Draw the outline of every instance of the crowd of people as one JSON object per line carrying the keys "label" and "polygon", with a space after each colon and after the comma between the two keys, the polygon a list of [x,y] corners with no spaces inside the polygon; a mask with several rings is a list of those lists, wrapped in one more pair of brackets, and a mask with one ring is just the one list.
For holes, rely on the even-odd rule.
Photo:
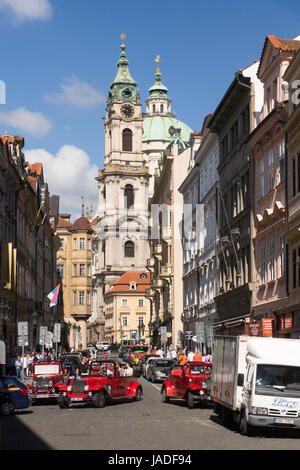
{"label": "crowd of people", "polygon": [[20,354],[15,357],[8,357],[6,364],[6,373],[9,375],[13,375],[22,380],[26,378],[31,376],[33,371],[32,366],[33,363],[43,362],[47,362],[49,363],[54,361],[57,359],[55,353],[46,350],[39,353],[33,350],[32,352],[29,352],[23,355]]}
{"label": "crowd of people", "polygon": [[209,353],[203,356],[199,350],[194,352],[187,347],[183,348],[182,350],[173,348],[173,346],[171,345],[165,350],[160,347],[156,349],[155,347],[152,348],[150,347],[151,354],[155,354],[163,358],[165,357],[172,359],[177,362],[178,365],[185,365],[186,362],[207,362],[212,363],[212,355]]}

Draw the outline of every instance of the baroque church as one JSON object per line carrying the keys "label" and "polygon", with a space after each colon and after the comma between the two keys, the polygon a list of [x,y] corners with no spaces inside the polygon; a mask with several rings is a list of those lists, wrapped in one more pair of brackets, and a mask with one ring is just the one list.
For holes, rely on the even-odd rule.
{"label": "baroque church", "polygon": [[160,58],[156,58],[157,66],[154,85],[149,89],[149,95],[146,101],[146,110],[143,114],[138,87],[129,70],[129,63],[125,53],[124,35],[122,35],[121,55],[117,63],[117,71],[114,81],[110,84],[104,121],[105,137],[105,145],[104,168],[99,171],[96,179],[98,183],[98,209],[91,222],[95,233],[93,243],[93,294],[91,323],[97,323],[103,331],[103,338],[113,340],[113,338],[104,333],[104,294],[121,275],[129,271],[141,272],[146,270],[147,260],[150,256],[149,239],[151,220],[151,200],[154,190],[154,181],[159,172],[159,168],[163,152],[175,142],[183,149],[188,148],[192,129],[187,125],[176,119],[171,110],[171,100],[168,95],[168,89],[162,83],[159,64]]}

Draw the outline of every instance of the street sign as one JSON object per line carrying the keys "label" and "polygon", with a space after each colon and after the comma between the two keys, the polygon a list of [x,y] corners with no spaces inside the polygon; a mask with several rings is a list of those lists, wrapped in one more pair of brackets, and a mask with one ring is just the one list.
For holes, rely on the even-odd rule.
{"label": "street sign", "polygon": [[160,329],[161,341],[162,343],[166,343],[167,341],[167,327],[161,327]]}
{"label": "street sign", "polygon": [[48,331],[47,332],[45,336],[45,345],[47,348],[51,348],[53,346],[52,342],[53,344],[53,338],[54,336],[52,332]]}
{"label": "street sign", "polygon": [[54,334],[53,341],[54,343],[58,343],[61,342],[61,324],[59,323],[55,323],[54,328]]}
{"label": "street sign", "polygon": [[29,345],[28,338],[28,336],[18,336],[18,346],[22,347],[27,346]]}
{"label": "street sign", "polygon": [[39,343],[41,345],[45,345],[45,338],[47,331],[48,330],[46,326],[40,326]]}
{"label": "street sign", "polygon": [[18,322],[18,336],[28,336],[28,323],[26,322]]}
{"label": "street sign", "polygon": [[192,331],[186,331],[185,334],[186,339],[192,339],[193,333]]}

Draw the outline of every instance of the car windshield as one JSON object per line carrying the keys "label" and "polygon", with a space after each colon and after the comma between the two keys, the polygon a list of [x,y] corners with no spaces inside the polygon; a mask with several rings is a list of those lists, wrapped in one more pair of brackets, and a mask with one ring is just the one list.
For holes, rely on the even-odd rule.
{"label": "car windshield", "polygon": [[57,364],[50,364],[40,365],[38,364],[34,366],[34,374],[37,375],[52,375],[59,374],[59,365]]}
{"label": "car windshield", "polygon": [[102,377],[112,377],[114,374],[114,363],[108,362],[95,362],[91,364],[90,369],[90,375],[96,375]]}
{"label": "car windshield", "polygon": [[148,351],[148,347],[146,346],[135,346],[131,348],[131,351],[134,353],[141,353],[146,352]]}
{"label": "car windshield", "polygon": [[155,366],[158,367],[171,367],[172,365],[172,361],[166,360],[156,360],[155,362]]}
{"label": "car windshield", "polygon": [[190,369],[189,369],[191,374],[210,374],[211,372],[211,367],[209,366],[194,365],[190,365]]}
{"label": "car windshield", "polygon": [[300,367],[295,367],[279,365],[261,364],[257,365],[256,380],[256,394],[268,394],[272,395],[274,394],[278,395],[278,392],[286,396],[295,396],[300,397]]}

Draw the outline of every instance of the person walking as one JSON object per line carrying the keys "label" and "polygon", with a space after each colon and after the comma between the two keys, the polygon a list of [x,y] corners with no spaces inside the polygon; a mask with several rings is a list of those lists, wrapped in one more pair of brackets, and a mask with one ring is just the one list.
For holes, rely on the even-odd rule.
{"label": "person walking", "polygon": [[179,354],[178,359],[178,364],[181,365],[185,365],[188,359],[188,358],[184,351],[183,351]]}
{"label": "person walking", "polygon": [[21,357],[22,370],[23,378],[26,378],[27,376],[27,368],[28,360],[26,355],[24,354],[25,355]]}
{"label": "person walking", "polygon": [[188,351],[187,354],[189,363],[190,361],[191,363],[194,359],[194,352],[192,351]]}
{"label": "person walking", "polygon": [[17,378],[21,380],[23,379],[22,366],[21,357],[22,356],[18,355],[16,361],[15,359],[15,364],[16,374]]}
{"label": "person walking", "polygon": [[201,362],[202,360],[202,356],[200,352],[198,351],[194,354],[193,361]]}

